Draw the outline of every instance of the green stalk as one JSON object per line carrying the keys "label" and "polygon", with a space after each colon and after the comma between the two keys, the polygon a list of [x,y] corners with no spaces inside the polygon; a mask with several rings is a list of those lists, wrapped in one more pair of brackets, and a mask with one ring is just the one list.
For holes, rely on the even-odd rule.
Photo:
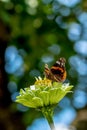
{"label": "green stalk", "polygon": [[42,112],[45,118],[46,118],[51,129],[51,130],[55,130],[55,128],[53,120],[53,108],[47,107],[45,107],[41,109]]}

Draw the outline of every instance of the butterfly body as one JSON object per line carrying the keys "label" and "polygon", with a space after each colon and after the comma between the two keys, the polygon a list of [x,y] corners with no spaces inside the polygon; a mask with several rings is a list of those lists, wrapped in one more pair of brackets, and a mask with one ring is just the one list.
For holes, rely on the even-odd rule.
{"label": "butterfly body", "polygon": [[65,62],[66,62],[65,58],[61,58],[57,61],[56,62],[50,69],[46,63],[45,68],[45,72],[44,70],[46,78],[50,79],[50,80],[58,82],[62,82],[66,79],[66,75]]}

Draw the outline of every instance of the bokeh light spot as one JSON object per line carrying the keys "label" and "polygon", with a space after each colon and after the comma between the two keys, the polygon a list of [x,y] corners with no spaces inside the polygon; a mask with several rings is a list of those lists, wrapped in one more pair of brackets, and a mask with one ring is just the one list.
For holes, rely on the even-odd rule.
{"label": "bokeh light spot", "polygon": [[33,25],[35,28],[39,28],[42,24],[42,20],[38,18],[34,20]]}
{"label": "bokeh light spot", "polygon": [[65,97],[62,99],[63,100],[59,102],[58,106],[62,107],[60,108],[65,108],[70,106],[70,102],[69,98]]}
{"label": "bokeh light spot", "polygon": [[16,100],[16,98],[19,94],[19,92],[15,92],[11,95],[11,99],[14,103]]}
{"label": "bokeh light spot", "polygon": [[69,62],[72,67],[77,71],[79,75],[83,75],[83,76],[87,75],[87,60],[86,62],[83,58],[82,60],[79,56],[72,56],[71,58],[70,56]]}
{"label": "bokeh light spot", "polygon": [[20,111],[24,112],[28,110],[29,108],[24,106],[20,104],[17,104],[17,109]]}
{"label": "bokeh light spot", "polygon": [[60,52],[60,46],[56,44],[54,44],[48,47],[48,49],[49,51],[56,55],[58,55]]}
{"label": "bokeh light spot", "polygon": [[33,77],[37,77],[41,75],[40,73],[41,72],[36,69],[34,69],[30,71],[29,74],[29,75]]}
{"label": "bokeh light spot", "polygon": [[10,2],[10,0],[0,0],[3,2]]}
{"label": "bokeh light spot", "polygon": [[58,123],[62,123],[66,125],[68,125],[74,120],[76,116],[76,112],[74,108],[72,107],[68,107],[64,109],[59,113],[54,116],[54,120],[56,124]]}
{"label": "bokeh light spot", "polygon": [[63,17],[61,16],[57,16],[55,20],[56,22],[61,28],[66,29],[68,27],[67,23],[63,22]]}
{"label": "bokeh light spot", "polygon": [[81,23],[87,26],[87,12],[82,12],[82,14],[81,12],[79,16],[78,14],[78,17],[77,17],[80,22]]}
{"label": "bokeh light spot", "polygon": [[87,100],[87,96],[85,92],[80,90],[76,90],[74,93],[74,97],[73,102],[74,106],[79,109],[80,108],[82,108],[86,106],[87,101],[85,100]]}
{"label": "bokeh light spot", "polygon": [[28,5],[32,8],[36,8],[38,5],[38,1],[36,0],[25,0],[25,3]]}
{"label": "bokeh light spot", "polygon": [[11,80],[8,84],[8,86],[7,86],[9,91],[12,93],[13,93],[17,91],[17,86],[16,82],[12,81]]}
{"label": "bokeh light spot", "polygon": [[81,54],[85,56],[87,56],[87,41],[85,40],[79,40],[81,41],[77,41],[74,46],[74,48],[76,52]]}
{"label": "bokeh light spot", "polygon": [[68,36],[70,40],[75,41],[79,39],[80,38],[81,30],[81,25],[76,23],[71,23],[68,30]]}
{"label": "bokeh light spot", "polygon": [[42,62],[47,63],[52,62],[54,60],[53,56],[49,55],[43,55],[42,58]]}
{"label": "bokeh light spot", "polygon": [[50,128],[47,122],[44,118],[38,118],[40,119],[36,119],[31,126],[27,127],[26,130],[37,130],[35,129],[40,130],[50,130]]}
{"label": "bokeh light spot", "polygon": [[21,70],[21,68],[24,62],[22,56],[18,54],[18,51],[16,47],[14,46],[11,46],[7,47],[5,54],[5,63],[6,61],[5,68],[6,72],[10,74],[14,74],[17,70],[17,72],[20,71],[20,73],[22,69],[23,71],[23,67]]}
{"label": "bokeh light spot", "polygon": [[57,1],[54,1],[53,4],[52,9],[54,13],[58,13],[60,8],[60,3],[59,5]]}
{"label": "bokeh light spot", "polygon": [[70,0],[72,1],[68,0],[57,0],[59,3],[68,7],[74,7],[78,2],[79,4],[80,0]]}
{"label": "bokeh light spot", "polygon": [[70,14],[70,9],[66,7],[63,7],[59,9],[60,14],[63,16],[69,16]]}
{"label": "bokeh light spot", "polygon": [[17,48],[14,46],[11,46],[7,47],[7,48],[5,52],[5,61],[7,62],[11,61],[9,62],[13,62],[16,57],[16,56],[18,53]]}
{"label": "bokeh light spot", "polygon": [[37,12],[36,8],[27,7],[26,10],[30,15],[35,15]]}

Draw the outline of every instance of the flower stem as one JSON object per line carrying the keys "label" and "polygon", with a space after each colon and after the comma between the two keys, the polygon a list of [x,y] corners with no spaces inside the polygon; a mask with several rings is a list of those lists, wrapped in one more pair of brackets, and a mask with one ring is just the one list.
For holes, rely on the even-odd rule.
{"label": "flower stem", "polygon": [[45,107],[41,109],[42,112],[45,118],[46,118],[51,129],[51,130],[55,130],[55,128],[53,120],[53,108],[47,107],[45,109]]}

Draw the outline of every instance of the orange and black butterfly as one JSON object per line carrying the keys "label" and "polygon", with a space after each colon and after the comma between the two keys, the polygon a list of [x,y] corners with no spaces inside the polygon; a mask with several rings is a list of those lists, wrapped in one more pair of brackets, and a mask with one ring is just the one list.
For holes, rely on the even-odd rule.
{"label": "orange and black butterfly", "polygon": [[49,68],[47,64],[45,64],[45,68],[44,72],[46,77],[47,78],[53,81],[60,82],[61,82],[65,81],[66,77],[66,72],[65,65],[66,61],[65,58],[59,58],[61,59],[57,60],[55,64],[50,68]]}

